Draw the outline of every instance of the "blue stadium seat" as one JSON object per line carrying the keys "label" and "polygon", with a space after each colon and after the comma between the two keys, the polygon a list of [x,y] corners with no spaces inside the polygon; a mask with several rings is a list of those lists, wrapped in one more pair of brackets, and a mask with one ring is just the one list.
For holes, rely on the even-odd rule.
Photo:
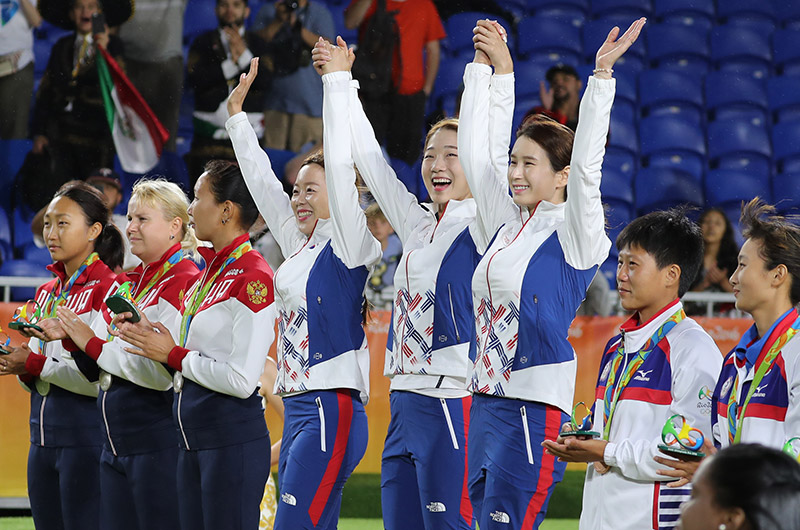
{"label": "blue stadium seat", "polygon": [[[796,121],[782,122],[775,125],[772,130],[772,134],[774,159],[780,172],[786,173],[793,172],[800,172],[800,121]],[[794,184],[796,188],[800,189],[800,180]]]}
{"label": "blue stadium seat", "polygon": [[644,31],[647,43],[648,57],[653,67],[678,71],[697,77],[704,75],[708,71],[710,60],[710,49],[708,43],[707,31],[703,28],[672,23],[665,23],[652,25]]}
{"label": "blue stadium seat", "polygon": [[[538,17],[543,17],[570,24],[577,27],[581,27],[585,22],[588,16],[588,1],[580,0],[574,0],[566,2],[555,0],[500,0],[499,4],[516,13],[518,17],[534,15]],[[510,7],[514,3],[518,3],[525,4],[521,10]]]}
{"label": "blue stadium seat", "polygon": [[769,106],[774,123],[789,121],[800,119],[800,77],[787,77],[773,77],[768,80],[767,87]]}
{"label": "blue stadium seat", "polygon": [[[620,27],[620,34],[626,30],[633,21],[635,17],[608,17],[585,22],[582,30],[583,42],[583,61],[593,65],[596,53],[607,37],[611,29],[616,25]],[[639,38],[635,44],[617,61],[614,68],[616,72],[629,71],[639,72],[644,69],[646,53],[645,48],[645,39]]]}
{"label": "blue stadium seat", "polygon": [[547,70],[556,63],[549,62],[520,61],[514,65],[515,87],[516,96],[520,98],[526,96],[536,97],[538,99],[540,92],[540,82],[546,81],[545,77]]}
{"label": "blue stadium seat", "polygon": [[25,206],[17,206],[14,210],[12,216],[13,246],[16,251],[20,251],[29,243],[33,242],[33,235],[31,231],[31,222],[35,213]]}
{"label": "blue stadium seat", "polygon": [[273,171],[280,181],[285,182],[285,167],[286,163],[296,156],[296,153],[286,150],[266,148],[265,150],[270,160]]}
{"label": "blue stadium seat", "polygon": [[631,185],[633,181],[633,177],[637,170],[636,159],[632,156],[624,153],[606,152],[602,164],[604,175],[607,169],[625,177],[626,181]]}
{"label": "blue stadium seat", "polygon": [[787,75],[796,76],[800,75],[800,28],[795,29],[787,29],[779,30],[774,33],[772,38],[774,63],[778,72],[783,75]]}
{"label": "blue stadium seat", "polygon": [[729,217],[734,222],[738,219],[742,201],[746,202],[758,195],[767,202],[772,202],[771,191],[765,184],[763,180],[746,172],[727,169],[710,170],[706,176],[704,188],[706,203],[710,206],[720,207],[727,212],[733,212]]}
{"label": "blue stadium seat", "polygon": [[191,8],[187,8],[184,15],[183,34],[183,43],[190,44],[199,35],[206,31],[214,29],[218,27],[218,21],[215,12],[216,0],[193,0]]}
{"label": "blue stadium seat", "polygon": [[702,129],[682,119],[665,116],[653,116],[640,120],[640,152],[643,166],[654,168],[669,168],[679,170],[692,176],[700,183],[706,166],[706,150]]}
{"label": "blue stadium seat", "polygon": [[458,59],[452,59],[442,57],[433,90],[433,98],[437,100],[446,95],[457,95],[462,87],[463,81],[463,77],[466,61]]}
{"label": "blue stadium seat", "polygon": [[741,170],[766,180],[771,172],[771,159],[772,151],[766,126],[749,120],[730,118],[710,123],[708,127],[708,147],[709,161],[712,168]]}
{"label": "blue stadium seat", "polygon": [[419,198],[422,195],[427,195],[427,191],[425,189],[419,171],[419,167],[415,173],[415,168],[400,159],[390,158],[389,162],[392,168],[394,169],[398,179],[405,185],[407,190]]}
{"label": "blue stadium seat", "polygon": [[50,253],[47,248],[37,246],[31,242],[26,245],[22,250],[21,254],[24,259],[44,267],[52,263],[52,259]]}
{"label": "blue stadium seat", "polygon": [[610,240],[614,241],[621,230],[633,219],[635,214],[632,184],[628,176],[618,172],[604,168],[601,186],[602,201],[606,208],[606,223]]}
{"label": "blue stadium seat", "polygon": [[[615,239],[612,239],[612,244],[611,253],[604,263],[602,263],[599,269],[599,273],[605,277],[609,284],[610,290],[615,291],[617,287],[616,282],[616,275],[618,260],[616,255]],[[611,234],[609,234],[609,238],[611,239]]]}
{"label": "blue stadium seat", "polygon": [[642,215],[656,210],[669,208],[679,204],[687,204],[698,207],[703,205],[703,191],[699,182],[693,176],[677,169],[653,167],[641,169],[635,177],[635,202],[638,215]]}
{"label": "blue stadium seat", "polygon": [[[445,41],[445,46],[451,56],[471,56],[474,50],[472,38],[473,36],[473,30],[478,20],[487,18],[498,21],[510,34],[512,27],[510,23],[494,14],[482,12],[465,12],[452,15],[444,22],[445,29],[447,34]],[[509,47],[513,52],[513,35],[509,34]]]}
{"label": "blue stadium seat", "polygon": [[529,95],[518,99],[515,102],[514,115],[512,125],[512,144],[515,138],[515,134],[527,112],[536,107],[541,105],[541,103],[538,96]]}
{"label": "blue stadium seat", "polygon": [[781,173],[772,176],[772,199],[779,213],[784,214],[800,215],[800,188],[797,184],[800,180],[800,173]]}
{"label": "blue stadium seat", "polygon": [[775,28],[777,18],[774,7],[770,1],[745,0],[722,0],[718,2],[717,15],[720,23],[726,24],[738,27],[747,28],[761,33],[770,34]]}
{"label": "blue stadium seat", "polygon": [[710,120],[730,118],[740,118],[752,120],[759,120],[763,123],[768,123],[768,102],[766,89],[763,80],[735,72],[710,72],[705,78],[705,96]]}
{"label": "blue stadium seat", "polygon": [[546,12],[552,10],[572,11],[580,14],[586,17],[589,15],[589,0],[522,0],[532,12],[537,13]]}
{"label": "blue stadium seat", "polygon": [[613,115],[610,122],[610,129],[608,139],[607,152],[616,155],[627,155],[633,157],[638,156],[639,149],[638,145],[636,128],[633,123],[627,122],[617,121]]}
{"label": "blue stadium seat", "polygon": [[655,17],[658,22],[669,23],[675,23],[702,28],[707,30],[711,28],[713,24],[715,12],[715,8],[713,0],[655,0],[654,11]]}
{"label": "blue stadium seat", "polygon": [[785,2],[781,5],[780,16],[782,26],[787,29],[800,29],[800,2],[791,2]]}
{"label": "blue stadium seat", "polygon": [[527,17],[519,21],[517,28],[518,34],[525,37],[518,39],[517,48],[518,56],[524,60],[544,62],[561,63],[576,65],[580,62],[581,48],[580,32],[574,25],[544,17]]}
{"label": "blue stadium seat", "polygon": [[0,207],[0,262],[13,258],[12,232],[10,220],[8,215],[4,209]]}
{"label": "blue stadium seat", "polygon": [[331,5],[329,8],[337,35],[341,35],[349,45],[358,43],[358,28],[349,29],[345,27],[344,18],[344,12],[346,5],[337,6]]}
{"label": "blue stadium seat", "polygon": [[684,119],[699,126],[704,120],[704,103],[700,80],[695,77],[678,72],[661,70],[648,70],[640,73],[638,80],[639,105],[643,116],[660,116],[664,115]]}
{"label": "blue stadium seat", "polygon": [[[0,268],[0,276],[35,277],[42,277],[42,283],[46,283],[47,279],[53,275],[40,264],[30,262],[26,260],[9,260],[4,262]],[[12,300],[22,302],[35,297],[36,288],[30,287],[13,287],[10,294]]]}
{"label": "blue stadium seat", "polygon": [[[631,22],[636,19],[642,17],[650,17],[654,11],[650,0],[591,0],[591,12],[593,17],[597,18],[609,16],[617,16],[629,18]],[[623,31],[627,28],[620,28]]]}
{"label": "blue stadium seat", "polygon": [[[16,176],[32,146],[32,141],[25,139],[17,139],[13,140],[0,140],[0,189],[10,190]],[[10,193],[8,193],[8,199],[10,199]],[[1,198],[0,202],[4,202]]]}
{"label": "blue stadium seat", "polygon": [[759,78],[765,78],[771,75],[772,65],[772,52],[769,41],[769,36],[750,29],[730,25],[713,27],[710,35],[711,57],[713,65],[717,70],[737,72]]}

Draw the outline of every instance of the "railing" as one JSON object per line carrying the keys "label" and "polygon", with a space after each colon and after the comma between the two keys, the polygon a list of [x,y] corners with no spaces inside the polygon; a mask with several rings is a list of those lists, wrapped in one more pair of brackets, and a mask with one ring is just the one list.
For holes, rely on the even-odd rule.
{"label": "railing", "polygon": [[[706,316],[711,317],[715,315],[713,309],[715,304],[735,303],[736,299],[733,293],[713,292],[687,292],[682,298],[683,302],[706,303]],[[739,317],[743,316],[737,309],[736,316]]]}
{"label": "railing", "polygon": [[48,277],[29,277],[7,276],[0,276],[0,286],[3,290],[3,302],[11,302],[10,296],[12,287],[38,287],[50,280]]}

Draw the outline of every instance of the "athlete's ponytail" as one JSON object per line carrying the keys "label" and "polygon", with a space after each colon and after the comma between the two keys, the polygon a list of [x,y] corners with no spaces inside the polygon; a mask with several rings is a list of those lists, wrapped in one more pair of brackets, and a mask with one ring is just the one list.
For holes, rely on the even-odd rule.
{"label": "athlete's ponytail", "polygon": [[110,210],[106,204],[104,196],[94,187],[82,181],[70,181],[62,186],[55,194],[53,198],[65,197],[76,203],[83,211],[88,227],[98,223],[102,226],[101,232],[94,242],[94,249],[98,254],[100,259],[112,270],[122,266],[124,258],[124,243],[121,233],[110,221]]}

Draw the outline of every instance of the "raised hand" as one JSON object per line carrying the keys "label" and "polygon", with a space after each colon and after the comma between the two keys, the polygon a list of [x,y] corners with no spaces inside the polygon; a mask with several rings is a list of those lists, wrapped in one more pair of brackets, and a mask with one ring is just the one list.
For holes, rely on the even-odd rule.
{"label": "raised hand", "polygon": [[[505,74],[513,72],[513,62],[506,41],[507,39],[505,30],[498,22],[487,20],[479,20],[476,26],[473,30],[474,35],[473,38],[474,46],[476,50],[484,53],[494,68],[496,74]],[[475,59],[479,59],[478,53]]]}
{"label": "raised hand", "polygon": [[351,71],[355,56],[353,50],[349,49],[347,44],[341,36],[337,36],[337,45],[332,45],[320,37],[319,41],[315,45],[312,51],[312,58],[315,69],[320,75],[338,71]]}
{"label": "raised hand", "polygon": [[250,62],[250,68],[247,74],[240,74],[239,84],[234,89],[228,97],[227,108],[230,117],[242,111],[243,103],[249,90],[257,75],[259,58],[255,56]]}
{"label": "raised hand", "polygon": [[553,104],[554,100],[554,96],[552,87],[547,87],[546,81],[540,81],[540,100],[544,108],[551,111]]}
{"label": "raised hand", "polygon": [[57,315],[61,323],[61,326],[65,332],[81,350],[85,351],[87,344],[95,335],[91,328],[85,323],[72,311],[64,306],[57,307]]}
{"label": "raised hand", "polygon": [[[620,31],[619,27],[615,26],[609,33],[605,41],[599,49],[596,55],[596,59],[595,68],[599,70],[611,70],[616,61],[620,58],[637,39],[642,29],[646,22],[646,18],[642,17],[632,23],[625,33],[621,37],[617,38]],[[610,78],[610,72],[602,72],[607,74]]]}

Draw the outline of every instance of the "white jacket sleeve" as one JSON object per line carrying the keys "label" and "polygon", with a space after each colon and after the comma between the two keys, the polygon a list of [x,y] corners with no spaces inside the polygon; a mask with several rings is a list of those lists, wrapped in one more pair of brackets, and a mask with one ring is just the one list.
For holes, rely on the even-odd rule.
{"label": "white jacket sleeve", "polygon": [[[435,223],[433,215],[419,204],[415,196],[408,191],[384,157],[380,146],[375,137],[373,129],[363,109],[357,90],[357,81],[349,81],[350,91],[349,103],[350,115],[351,144],[353,157],[361,175],[391,226],[404,244],[412,231],[422,222],[427,219]],[[345,82],[338,78],[331,81],[331,85]]]}
{"label": "white jacket sleeve", "polygon": [[[518,217],[519,212],[508,192],[507,179],[497,178],[502,150],[494,145],[502,140],[508,140],[510,134],[501,131],[499,126],[504,120],[501,116],[505,113],[513,114],[513,94],[509,100],[506,90],[498,91],[498,96],[493,107],[490,94],[491,66],[469,62],[466,67],[464,75],[465,88],[462,97],[459,117],[458,144],[459,159],[476,203],[478,215],[478,233],[473,233],[473,237],[480,253],[484,252],[489,242],[501,225]],[[506,76],[498,76],[500,87],[507,84]],[[492,125],[488,128],[486,122],[491,117]],[[505,154],[508,150],[506,145]]]}
{"label": "white jacket sleeve", "polygon": [[[69,353],[62,349],[60,358],[48,356],[38,377],[43,381],[54,384],[71,392],[96,398],[99,392],[99,386],[97,382],[89,382],[77,366]],[[32,352],[39,353],[39,339],[30,339],[29,346]],[[60,340],[44,344],[46,348],[61,348]],[[83,319],[85,315],[79,315]]]}
{"label": "white jacket sleeve", "polygon": [[182,361],[181,370],[185,377],[211,390],[243,399],[249,398],[255,390],[263,368],[269,348],[273,341],[276,310],[274,302],[257,312],[253,311],[238,299],[232,298],[226,303],[231,303],[232,331],[233,342],[230,355],[224,363],[204,356],[198,351],[189,351]]}
{"label": "white jacket sleeve", "polygon": [[605,232],[605,220],[600,191],[601,171],[609,125],[610,115],[615,93],[615,79],[605,80],[591,76],[580,105],[579,121],[574,139],[567,190],[565,222],[558,232],[567,263],[579,270],[585,270],[602,263],[608,255],[611,243]]}
{"label": "white jacket sleeve", "polygon": [[[691,426],[701,430],[706,438],[711,438],[711,422],[710,409],[704,401],[710,403],[709,399],[700,395],[700,389],[714,389],[721,368],[722,357],[716,345],[709,335],[699,329],[688,329],[670,341],[673,371],[672,376],[672,399],[667,415],[660,420],[659,429],[671,417],[677,414],[682,415]],[[670,479],[655,472],[660,469],[668,469],[654,460],[654,456],[664,456],[658,449],[658,445],[663,443],[660,437],[653,439],[627,439],[608,443],[605,450],[604,460],[607,465],[618,467],[625,477],[633,480],[662,481]]]}
{"label": "white jacket sleeve", "polygon": [[271,232],[280,246],[284,256],[291,256],[307,239],[298,228],[291,207],[289,198],[286,194],[281,183],[272,169],[269,157],[259,144],[258,139],[244,112],[240,112],[229,118],[226,123],[226,128],[230,137],[242,174],[252,197]]}
{"label": "white jacket sleeve", "polygon": [[349,89],[350,72],[333,72],[322,76],[323,86],[323,138],[325,165],[325,171],[332,231],[332,246],[334,252],[349,269],[365,265],[370,266],[378,262],[382,255],[380,243],[373,237],[367,226],[366,217],[360,206],[351,150],[350,132]]}
{"label": "white jacket sleeve", "polygon": [[781,354],[784,359],[786,375],[787,385],[789,393],[788,406],[784,422],[785,440],[780,441],[782,445],[791,438],[800,436],[800,337],[796,337],[785,346]]}
{"label": "white jacket sleeve", "polygon": [[[145,388],[162,391],[169,390],[172,385],[172,377],[164,365],[142,356],[128,353],[124,348],[133,346],[116,336],[112,341],[103,342],[101,353],[97,359],[98,366],[107,372]],[[180,317],[179,312],[174,306],[164,299],[159,299],[158,303],[144,309],[145,316],[152,322],[173,322]],[[94,332],[101,339],[107,338],[107,323],[100,313],[99,318],[95,318]],[[170,333],[177,343],[179,327],[171,326]]]}

